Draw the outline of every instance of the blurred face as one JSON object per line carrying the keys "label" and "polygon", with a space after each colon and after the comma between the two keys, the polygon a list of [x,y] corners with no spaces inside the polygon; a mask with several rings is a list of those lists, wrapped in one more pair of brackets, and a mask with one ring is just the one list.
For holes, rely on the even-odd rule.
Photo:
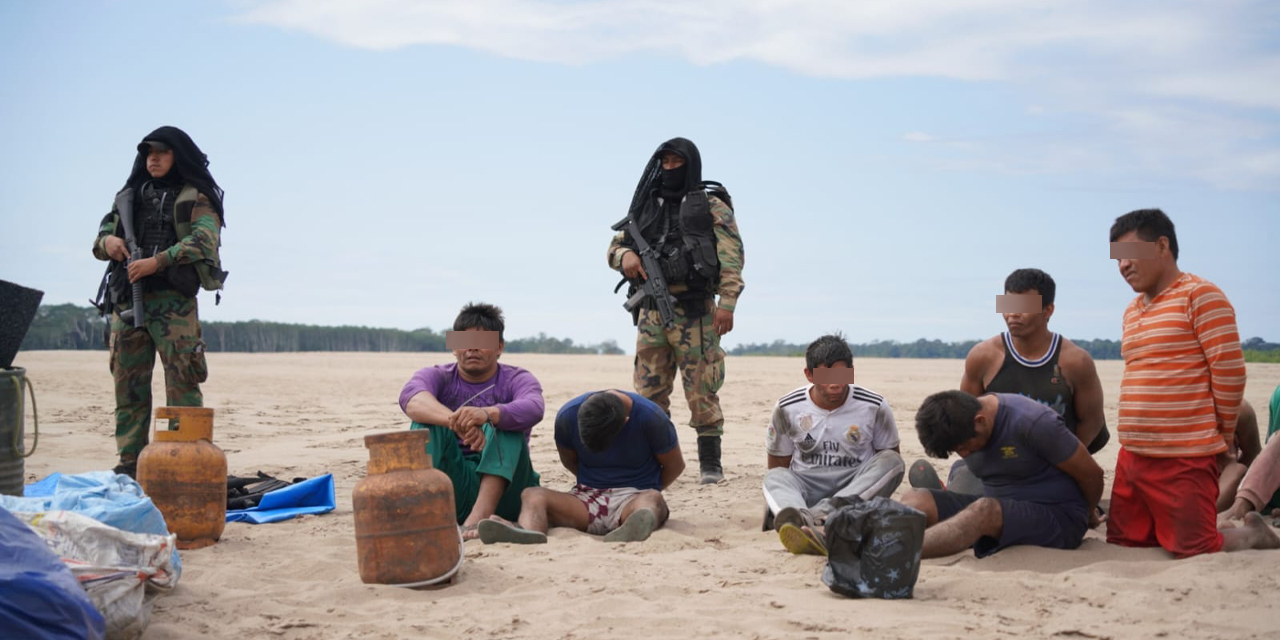
{"label": "blurred face", "polygon": [[[1135,292],[1150,292],[1156,288],[1163,275],[1166,266],[1164,258],[1170,255],[1167,237],[1161,237],[1154,242],[1142,241],[1135,229],[1117,238],[1116,244],[1122,247],[1118,252],[1126,256],[1116,258],[1120,274]],[[1117,251],[1113,244],[1113,254]]]}
{"label": "blurred face", "polygon": [[1016,296],[1020,303],[1010,306],[1020,311],[1007,312],[1001,313],[1010,335],[1016,338],[1023,338],[1047,329],[1047,325],[1054,308],[1052,304],[1042,307],[1039,290],[1030,289],[1026,291],[1015,293],[1006,291],[1005,296]]}
{"label": "blurred face", "polygon": [[818,405],[828,410],[841,406],[847,397],[849,385],[854,382],[854,370],[843,362],[838,362],[829,367],[823,365],[812,369],[805,369],[806,378],[814,385],[812,391],[814,398]]}
{"label": "blurred face", "polygon": [[683,157],[673,152],[665,152],[661,158],[662,169],[667,170],[672,170],[680,167],[684,165],[685,161]]}
{"label": "blurred face", "polygon": [[[477,327],[464,330],[468,332],[481,332],[485,335],[483,340],[468,341],[466,348],[451,349],[458,363],[458,368],[466,379],[474,381],[483,381],[491,377],[497,370],[497,362],[503,350],[504,344],[498,340],[496,331],[486,331]],[[482,342],[493,348],[483,348],[477,345]]]}
{"label": "blurred face", "polygon": [[149,174],[154,178],[160,178],[168,174],[172,168],[174,163],[173,150],[159,151],[152,149],[148,155],[146,161],[146,168]]}

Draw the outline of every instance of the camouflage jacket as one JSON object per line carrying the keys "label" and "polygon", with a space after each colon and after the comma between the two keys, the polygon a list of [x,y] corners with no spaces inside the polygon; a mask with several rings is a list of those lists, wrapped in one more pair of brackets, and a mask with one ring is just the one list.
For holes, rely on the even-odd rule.
{"label": "camouflage jacket", "polygon": [[[737,301],[745,286],[742,276],[744,257],[743,243],[732,210],[721,200],[713,196],[709,196],[714,226],[717,255],[720,266],[720,276],[717,292],[719,296],[717,307],[731,312],[735,310]],[[623,254],[633,249],[623,246],[624,232],[619,232],[613,238],[608,249],[607,258],[609,266],[621,272],[621,261]],[[681,293],[687,289],[687,285],[680,283],[670,285],[670,289],[673,294]]]}
{"label": "camouflage jacket", "polygon": [[[219,217],[204,194],[197,194],[194,204],[190,209],[189,216],[190,233],[179,236],[177,243],[155,255],[159,271],[175,264],[188,264],[211,260],[217,260],[221,225]],[[119,214],[114,208],[103,218],[93,248],[93,254],[97,259],[106,261],[111,259],[106,252],[104,243],[107,236],[114,235],[123,236],[123,232],[117,233],[119,222]],[[179,204],[175,203],[175,217],[180,219],[177,229],[184,229],[187,225]]]}

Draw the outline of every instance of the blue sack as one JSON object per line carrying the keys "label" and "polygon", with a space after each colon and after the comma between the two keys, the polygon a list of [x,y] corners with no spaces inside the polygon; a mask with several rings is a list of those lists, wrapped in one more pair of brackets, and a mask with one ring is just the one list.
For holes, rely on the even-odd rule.
{"label": "blue sack", "polygon": [[5,509],[0,509],[0,625],[5,637],[39,640],[100,640],[105,637],[105,619],[94,607],[85,591],[60,558],[48,549],[43,539]]}
{"label": "blue sack", "polygon": [[[169,534],[163,515],[135,481],[127,476],[107,471],[96,471],[72,475],[56,473],[25,487],[23,497],[0,495],[0,506],[14,512],[40,513],[55,510],[67,510],[87,516],[123,531],[164,535]],[[182,566],[176,548],[173,552],[174,574],[181,575]]]}
{"label": "blue sack", "polygon": [[326,513],[336,508],[336,498],[333,478],[330,473],[263,494],[258,506],[246,509],[227,511],[226,522],[247,522],[253,524],[271,523],[289,519],[298,515]]}

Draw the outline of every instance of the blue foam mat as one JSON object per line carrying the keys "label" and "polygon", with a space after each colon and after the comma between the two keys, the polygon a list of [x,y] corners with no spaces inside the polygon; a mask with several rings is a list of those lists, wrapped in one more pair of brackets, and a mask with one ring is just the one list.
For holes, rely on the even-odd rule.
{"label": "blue foam mat", "polygon": [[336,505],[335,489],[332,474],[326,474],[264,494],[259,505],[248,509],[227,511],[226,522],[247,522],[251,524],[264,524],[290,519],[299,515],[326,513],[335,509]]}

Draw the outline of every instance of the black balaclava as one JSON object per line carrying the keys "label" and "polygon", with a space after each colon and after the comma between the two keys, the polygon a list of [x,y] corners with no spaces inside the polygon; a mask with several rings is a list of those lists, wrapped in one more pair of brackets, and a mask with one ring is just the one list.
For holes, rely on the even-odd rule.
{"label": "black balaclava", "polygon": [[162,179],[167,182],[187,184],[195,188],[209,199],[211,205],[218,214],[222,225],[225,226],[223,203],[224,192],[217,184],[207,167],[209,162],[207,157],[187,134],[180,129],[170,126],[162,126],[149,134],[139,143],[137,155],[125,187],[137,189],[152,178],[146,169],[146,160],[150,150],[150,142],[155,141],[163,144],[173,151],[174,155],[173,169]]}
{"label": "black balaclava", "polygon": [[[663,196],[668,202],[673,201],[678,204],[683,195],[702,186],[702,177],[700,153],[693,142],[685,138],[677,137],[662,143],[652,155],[637,186],[629,211],[642,228],[646,228],[645,235],[649,235],[647,228],[661,216],[654,215],[658,210],[647,206],[655,196]],[[668,152],[674,152],[687,160],[683,166],[673,171],[664,171],[661,167],[661,157]]]}
{"label": "black balaclava", "polygon": [[685,187],[687,172],[687,158],[686,163],[674,169],[667,169],[663,168],[661,171],[661,186],[659,191],[664,198],[676,200],[686,192]]}

